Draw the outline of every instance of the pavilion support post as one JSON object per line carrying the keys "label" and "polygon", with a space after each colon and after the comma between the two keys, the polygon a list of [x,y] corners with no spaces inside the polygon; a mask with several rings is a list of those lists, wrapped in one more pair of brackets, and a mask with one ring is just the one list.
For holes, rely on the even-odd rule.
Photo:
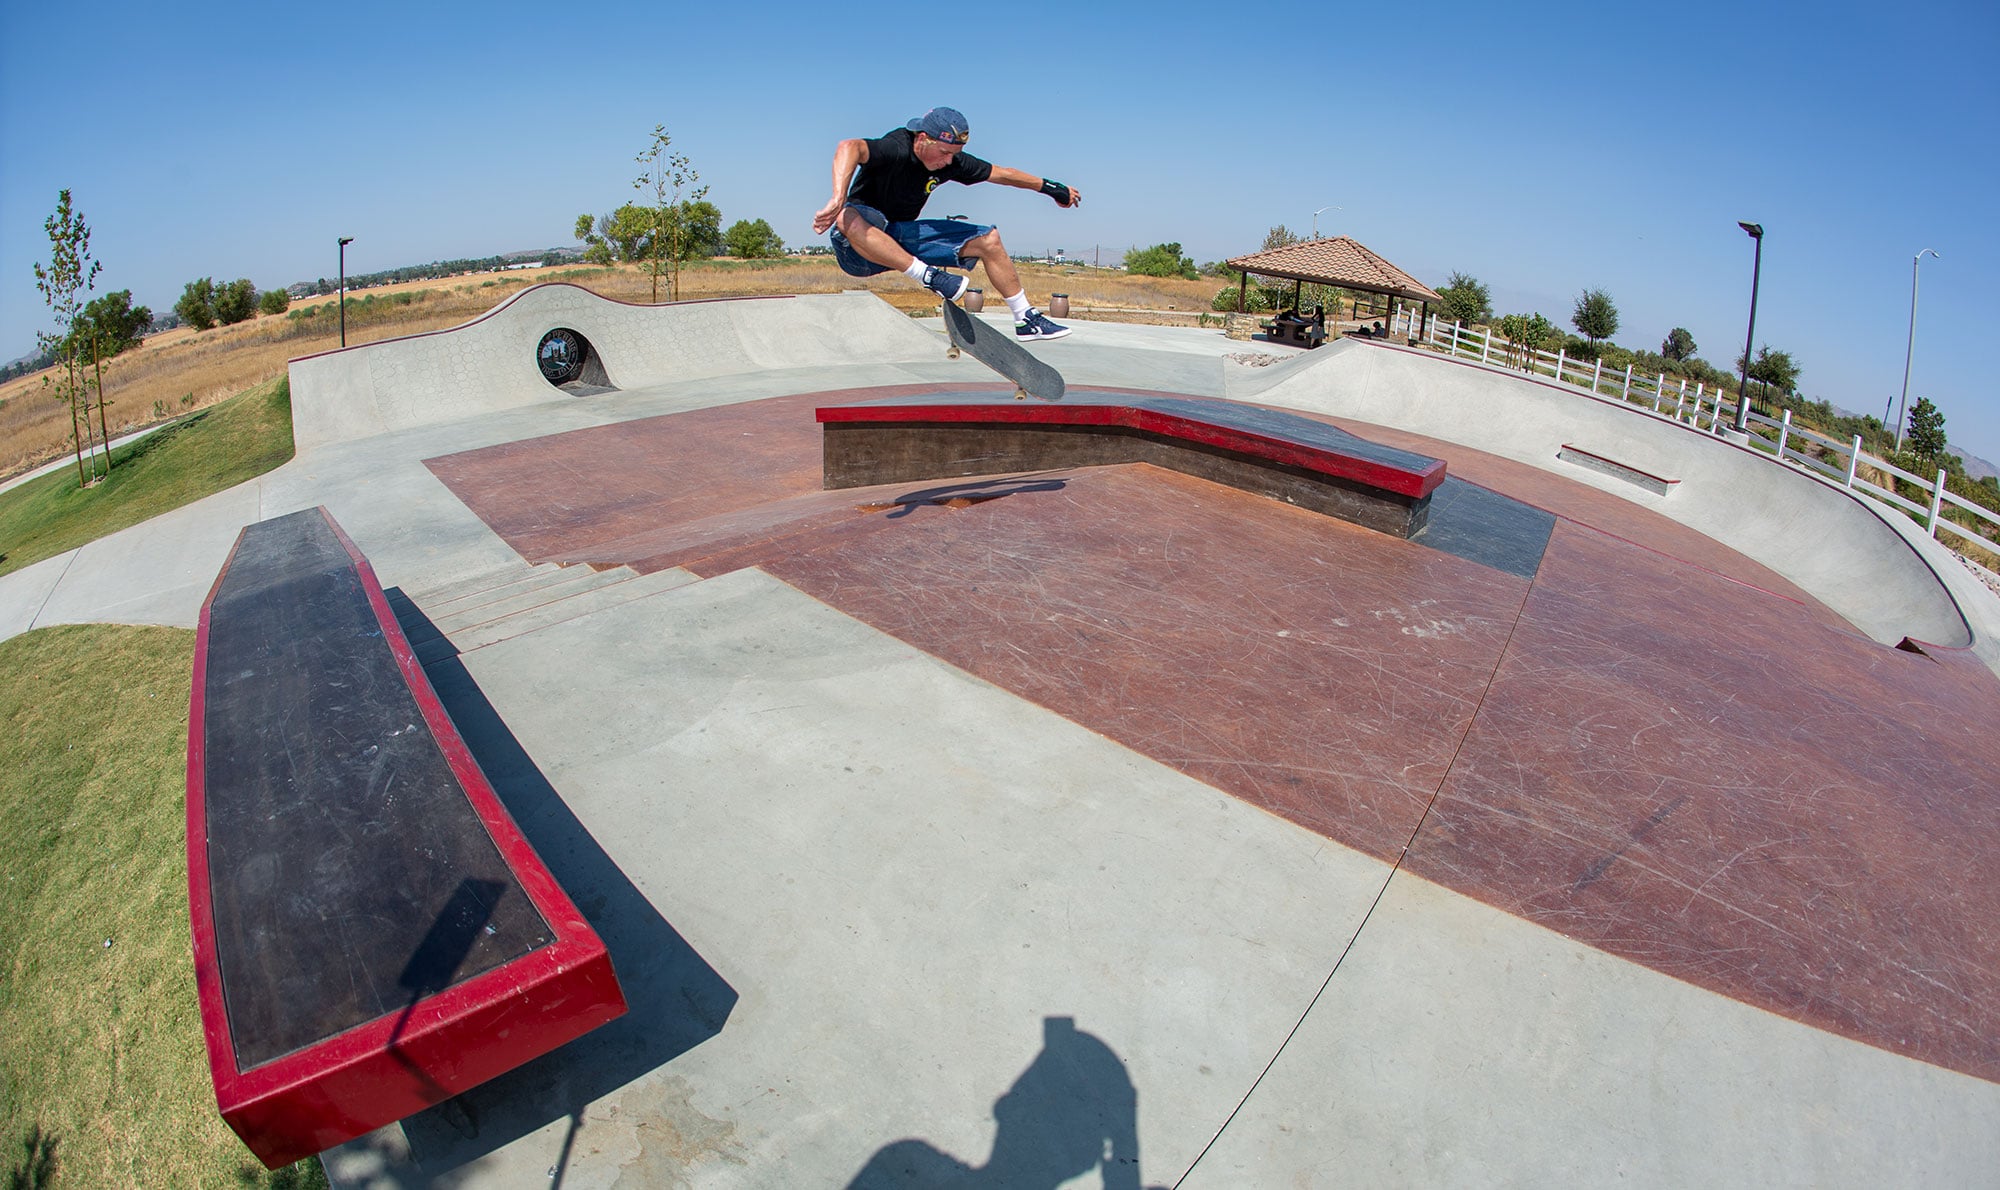
{"label": "pavilion support post", "polygon": [[1240,278],[1237,308],[1239,314],[1244,313],[1246,308],[1248,276],[1247,270],[1240,273]]}

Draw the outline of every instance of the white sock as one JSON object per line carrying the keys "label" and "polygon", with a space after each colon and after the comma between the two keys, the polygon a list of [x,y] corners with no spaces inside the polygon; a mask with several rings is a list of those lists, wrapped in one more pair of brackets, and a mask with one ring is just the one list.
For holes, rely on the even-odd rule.
{"label": "white sock", "polygon": [[1015,322],[1024,322],[1032,307],[1024,290],[1005,299]]}
{"label": "white sock", "polygon": [[913,258],[912,264],[905,269],[905,273],[920,283],[924,281],[929,266],[922,260]]}

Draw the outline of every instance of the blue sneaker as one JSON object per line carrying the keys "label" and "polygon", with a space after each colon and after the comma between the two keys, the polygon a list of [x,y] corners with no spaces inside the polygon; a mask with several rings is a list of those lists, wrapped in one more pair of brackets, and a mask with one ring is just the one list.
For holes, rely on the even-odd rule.
{"label": "blue sneaker", "polygon": [[1017,340],[1050,340],[1068,336],[1071,332],[1070,328],[1055,323],[1040,311],[1031,307],[1024,320],[1016,323]]}
{"label": "blue sneaker", "polygon": [[941,296],[945,301],[956,302],[961,298],[969,287],[969,278],[935,266],[926,266],[922,284]]}

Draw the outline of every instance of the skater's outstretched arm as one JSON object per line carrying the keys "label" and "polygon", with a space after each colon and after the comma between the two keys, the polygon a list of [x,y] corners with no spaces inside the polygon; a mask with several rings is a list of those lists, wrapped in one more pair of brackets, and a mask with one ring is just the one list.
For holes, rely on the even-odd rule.
{"label": "skater's outstretched arm", "polygon": [[1027,173],[1021,170],[995,165],[988,179],[990,182],[1048,194],[1059,206],[1072,207],[1080,205],[1081,191],[1056,181]]}

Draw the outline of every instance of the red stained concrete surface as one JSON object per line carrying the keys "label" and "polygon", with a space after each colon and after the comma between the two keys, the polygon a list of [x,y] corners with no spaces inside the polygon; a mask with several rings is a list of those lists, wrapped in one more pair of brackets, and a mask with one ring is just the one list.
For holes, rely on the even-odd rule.
{"label": "red stained concrete surface", "polygon": [[1531,581],[1282,504],[1142,465],[821,493],[816,405],[940,389],[915,386],[780,398],[592,429],[431,460],[431,469],[526,559],[717,573],[755,565],[858,619],[1157,760],[1339,842],[1651,968],[1817,1027],[1988,1080],[2000,1081],[2000,805],[2000,680],[1967,653],[1901,651],[1871,641],[1777,574],[1668,519],[1583,485],[1455,445],[1344,421],[1350,432],[1445,459],[1451,472],[1559,515],[1541,568]]}

